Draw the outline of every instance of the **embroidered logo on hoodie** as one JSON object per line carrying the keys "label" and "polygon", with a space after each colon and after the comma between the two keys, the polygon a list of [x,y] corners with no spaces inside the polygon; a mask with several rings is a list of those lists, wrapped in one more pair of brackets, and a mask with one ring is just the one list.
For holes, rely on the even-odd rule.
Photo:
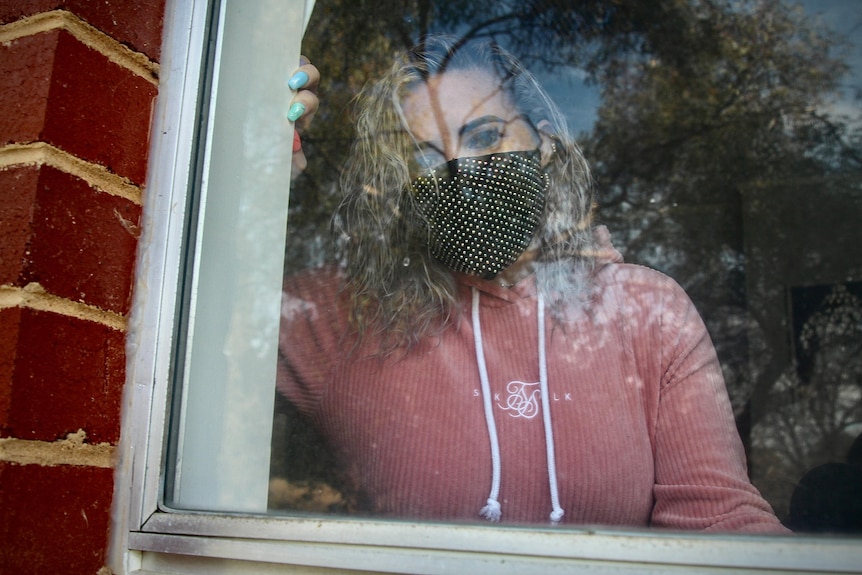
{"label": "embroidered logo on hoodie", "polygon": [[500,402],[499,396],[495,395],[498,407],[503,410],[509,412],[509,416],[531,419],[535,417],[539,412],[539,405],[540,393],[539,382],[532,382],[512,381],[508,383],[506,390],[508,395],[505,402]]}

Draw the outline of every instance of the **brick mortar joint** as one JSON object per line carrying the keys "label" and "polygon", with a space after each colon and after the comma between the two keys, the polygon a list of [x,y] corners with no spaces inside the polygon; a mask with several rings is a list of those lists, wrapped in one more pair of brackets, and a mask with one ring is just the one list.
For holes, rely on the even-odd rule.
{"label": "brick mortar joint", "polygon": [[67,10],[54,10],[31,15],[11,23],[0,26],[0,43],[7,44],[15,40],[45,32],[61,29],[69,33],[79,41],[102,54],[110,61],[126,69],[143,78],[158,87],[159,64],[149,59],[145,54],[135,51],[106,34]]}
{"label": "brick mortar joint", "polygon": [[142,189],[129,180],[110,171],[106,167],[83,160],[63,150],[44,142],[10,144],[0,148],[0,170],[6,169],[16,166],[35,166],[48,165],[85,181],[98,191],[126,199],[138,206],[142,206]]}
{"label": "brick mortar joint", "polygon": [[20,439],[16,438],[0,438],[0,461],[23,465],[39,465],[45,467],[51,467],[61,465],[86,466],[90,467],[113,468],[116,447],[108,443],[90,444],[86,442],[87,434],[82,428],[76,432],[69,433],[66,438],[52,442]]}
{"label": "brick mortar joint", "polygon": [[39,283],[33,282],[23,287],[4,285],[0,286],[0,309],[5,309],[17,307],[54,313],[65,316],[95,322],[118,331],[124,332],[126,328],[126,317],[115,312],[107,311],[92,305],[63,298],[49,293]]}

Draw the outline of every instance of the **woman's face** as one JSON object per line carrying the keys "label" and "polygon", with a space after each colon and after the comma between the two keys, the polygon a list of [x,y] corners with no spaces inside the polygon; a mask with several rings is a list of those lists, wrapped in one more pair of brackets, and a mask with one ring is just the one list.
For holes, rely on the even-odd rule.
{"label": "woman's face", "polygon": [[403,101],[403,109],[408,126],[418,145],[412,168],[416,172],[435,167],[452,159],[504,152],[532,150],[539,146],[539,137],[533,127],[519,112],[496,78],[490,73],[480,70],[454,70],[433,77],[410,92]]}

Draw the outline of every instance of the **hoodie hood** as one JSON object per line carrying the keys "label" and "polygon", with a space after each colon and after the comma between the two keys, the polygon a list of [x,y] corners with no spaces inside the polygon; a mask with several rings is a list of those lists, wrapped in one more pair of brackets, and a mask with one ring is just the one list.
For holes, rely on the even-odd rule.
{"label": "hoodie hood", "polygon": [[[481,306],[486,307],[495,307],[517,302],[522,299],[537,296],[536,274],[532,273],[526,276],[513,286],[507,287],[502,286],[494,280],[486,280],[477,276],[455,272],[455,279],[463,291],[470,291],[473,287],[489,297],[482,299]],[[624,262],[620,252],[613,246],[610,233],[606,226],[602,225],[594,228],[593,233],[596,248],[594,253],[586,255],[594,257],[595,262],[593,275],[606,265]]]}

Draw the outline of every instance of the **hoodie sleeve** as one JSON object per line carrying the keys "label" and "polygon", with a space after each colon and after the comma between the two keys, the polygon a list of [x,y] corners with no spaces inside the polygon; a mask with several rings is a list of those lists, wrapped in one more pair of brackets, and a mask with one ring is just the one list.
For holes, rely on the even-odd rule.
{"label": "hoodie sleeve", "polygon": [[325,393],[340,356],[339,346],[346,327],[342,320],[339,297],[339,279],[337,273],[324,269],[304,273],[287,279],[284,284],[282,297],[277,374],[277,389],[303,413],[310,416]]}
{"label": "hoodie sleeve", "polygon": [[768,504],[749,481],[743,447],[736,428],[731,406],[717,356],[704,324],[688,297],[678,285],[667,277],[661,297],[660,338],[661,378],[655,436],[655,480],[652,525],[658,527],[715,531],[739,531],[755,533],[787,533]]}

